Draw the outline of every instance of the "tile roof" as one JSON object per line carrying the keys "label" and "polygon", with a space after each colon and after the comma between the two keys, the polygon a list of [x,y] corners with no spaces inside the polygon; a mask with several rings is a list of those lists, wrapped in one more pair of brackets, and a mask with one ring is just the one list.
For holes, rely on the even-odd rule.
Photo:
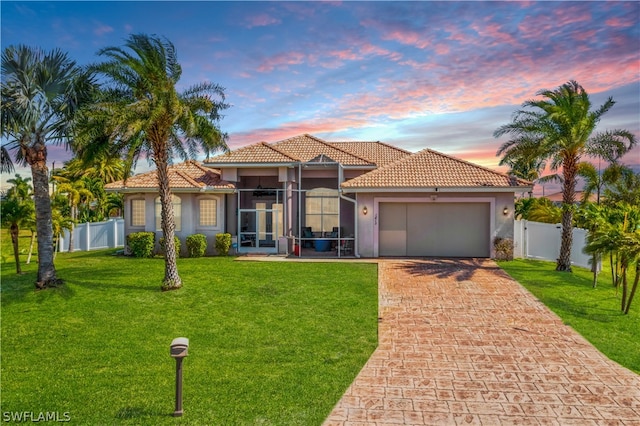
{"label": "tile roof", "polygon": [[269,144],[264,142],[254,144],[205,160],[205,164],[219,165],[240,163],[248,164],[291,163],[317,161],[318,157],[323,156],[324,161],[332,160],[346,166],[363,166],[376,167],[372,162],[340,146],[336,146],[312,135],[305,134]]}
{"label": "tile roof", "polygon": [[216,164],[221,163],[288,163],[300,161],[299,158],[292,155],[277,148],[272,144],[263,142],[258,143],[243,147],[233,151],[210,158],[205,160],[205,164],[212,163]]}
{"label": "tile roof", "polygon": [[[195,189],[200,190],[205,188],[210,189],[235,189],[234,185],[226,181],[220,180],[220,175],[216,170],[204,167],[195,161],[190,160],[185,162],[173,165],[168,167],[169,184],[172,190],[184,190]],[[105,185],[105,189],[110,190],[158,189],[156,170],[149,172],[133,176],[127,179],[126,183],[122,180]]]}
{"label": "tile roof", "polygon": [[300,159],[303,162],[309,162],[322,154],[345,166],[374,166],[376,165],[355,154],[341,148],[333,145],[321,139],[308,134],[304,134],[274,143],[273,146],[280,150]]}
{"label": "tile roof", "polygon": [[379,141],[338,141],[334,142],[329,142],[330,145],[356,155],[380,167],[400,159],[411,154],[411,152],[401,149]]}
{"label": "tile roof", "polygon": [[513,177],[428,149],[424,149],[418,153],[404,157],[392,163],[342,183],[342,188],[351,189],[374,188],[420,188],[437,187],[441,188],[480,187],[525,187],[533,184]]}

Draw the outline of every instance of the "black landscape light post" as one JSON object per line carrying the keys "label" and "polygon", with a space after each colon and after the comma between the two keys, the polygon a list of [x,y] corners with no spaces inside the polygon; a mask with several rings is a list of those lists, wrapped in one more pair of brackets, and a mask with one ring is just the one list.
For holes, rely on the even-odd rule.
{"label": "black landscape light post", "polygon": [[175,410],[173,414],[174,417],[179,417],[183,415],[182,400],[182,359],[188,355],[188,350],[189,342],[188,338],[180,337],[174,339],[171,344],[170,355],[176,359],[176,395]]}

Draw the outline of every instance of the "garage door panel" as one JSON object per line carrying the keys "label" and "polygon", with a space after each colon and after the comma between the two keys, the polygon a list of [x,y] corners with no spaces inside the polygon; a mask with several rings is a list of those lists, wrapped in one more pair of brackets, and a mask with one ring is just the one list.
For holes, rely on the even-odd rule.
{"label": "garage door panel", "polygon": [[385,203],[379,205],[379,256],[407,256],[407,221],[406,204],[398,203]]}
{"label": "garage door panel", "polygon": [[[490,211],[489,203],[380,203],[379,252],[381,256],[422,256],[445,257],[489,257]],[[405,246],[403,251],[403,241]]]}

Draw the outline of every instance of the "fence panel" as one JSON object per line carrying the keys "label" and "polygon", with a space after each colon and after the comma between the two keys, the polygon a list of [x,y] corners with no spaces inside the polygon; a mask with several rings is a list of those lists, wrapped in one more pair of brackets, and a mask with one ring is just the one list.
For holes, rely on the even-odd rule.
{"label": "fence panel", "polygon": [[[551,224],[527,221],[521,221],[517,220],[514,224],[514,257],[538,259],[556,261],[560,251],[562,226],[559,224]],[[586,244],[587,235],[587,231],[579,228],[573,228],[573,239],[571,255],[571,261],[573,265],[590,268],[590,256],[584,254],[583,249]]]}
{"label": "fence panel", "polygon": [[[124,219],[111,219],[104,222],[84,223],[74,227],[73,235],[74,239],[74,251],[87,251],[100,249],[124,247]],[[69,231],[65,230],[63,236],[59,239],[58,246],[59,251],[64,252],[68,252]]]}

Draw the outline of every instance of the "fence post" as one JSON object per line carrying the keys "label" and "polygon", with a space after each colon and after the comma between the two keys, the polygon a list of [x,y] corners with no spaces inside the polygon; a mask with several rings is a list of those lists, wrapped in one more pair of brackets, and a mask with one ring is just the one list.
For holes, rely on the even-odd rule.
{"label": "fence post", "polygon": [[91,245],[90,226],[90,222],[87,222],[85,223],[86,227],[86,237],[85,244],[86,242],[86,247],[85,251],[90,251],[91,249]]}

